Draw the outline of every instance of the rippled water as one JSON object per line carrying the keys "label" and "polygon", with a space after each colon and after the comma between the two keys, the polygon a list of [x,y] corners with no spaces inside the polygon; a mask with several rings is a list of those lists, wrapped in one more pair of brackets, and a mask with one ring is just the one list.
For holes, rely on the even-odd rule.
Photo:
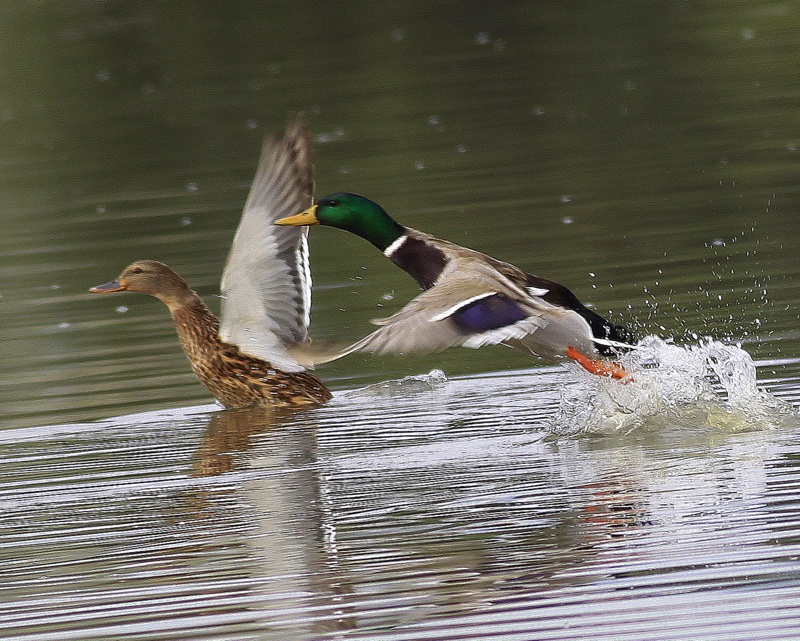
{"label": "rippled water", "polygon": [[489,634],[511,639],[673,639],[698,638],[794,638],[800,631],[800,542],[795,498],[799,487],[797,415],[781,428],[731,432],[712,426],[673,424],[616,438],[549,439],[546,424],[554,419],[565,384],[589,390],[578,371],[550,368],[447,380],[437,373],[340,394],[328,407],[276,418],[260,412],[221,412],[210,406],[134,415],[99,422],[12,430],[2,433],[6,479],[0,491],[3,526],[3,594],[0,617],[5,634],[24,639],[135,638],[258,638],[479,639]]}
{"label": "rippled water", "polygon": [[[395,3],[251,2],[180,5],[113,1],[9,4],[0,23],[0,344],[0,631],[13,639],[436,639],[793,640],[800,637],[800,441],[799,225],[797,71],[800,13],[792,2],[630,2],[614,7],[591,2]],[[317,371],[337,392],[330,405],[305,413],[220,412],[190,373],[162,304],[145,296],[92,297],[85,289],[115,276],[131,259],[159,259],[178,269],[215,309],[219,277],[266,131],[281,129],[288,110],[307,109],[317,139],[319,192],[354,190],[379,199],[401,222],[483,251],[564,283],[600,312],[635,328],[643,343],[624,360],[634,379],[623,385],[565,367],[548,367],[507,349],[453,350],[423,358],[349,357]],[[415,285],[364,242],[333,229],[311,230],[314,303],[311,334],[323,340],[353,341],[415,293]]]}

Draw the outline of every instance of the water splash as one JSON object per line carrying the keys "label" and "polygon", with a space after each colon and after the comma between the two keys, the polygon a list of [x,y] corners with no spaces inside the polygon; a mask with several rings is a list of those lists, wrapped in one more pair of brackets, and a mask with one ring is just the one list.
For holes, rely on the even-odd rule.
{"label": "water splash", "polygon": [[409,396],[442,388],[446,384],[448,379],[443,371],[439,369],[433,369],[428,374],[407,376],[400,379],[393,379],[373,384],[348,392],[345,396],[349,398],[354,397],[387,397],[391,398]]}
{"label": "water splash", "polygon": [[693,345],[677,346],[654,336],[649,336],[640,342],[637,349],[620,360],[632,374],[631,381],[624,384],[577,371],[578,380],[564,389],[559,407],[550,425],[550,431],[557,435],[584,434],[623,434],[639,429],[658,430],[670,427],[728,432],[736,432],[777,427],[799,419],[800,413],[787,403],[758,388],[756,381],[756,367],[748,353],[740,348],[708,339]]}

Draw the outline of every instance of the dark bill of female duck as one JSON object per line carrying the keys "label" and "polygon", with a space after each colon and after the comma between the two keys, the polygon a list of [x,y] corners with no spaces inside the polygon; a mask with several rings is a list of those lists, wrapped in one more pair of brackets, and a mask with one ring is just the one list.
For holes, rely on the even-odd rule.
{"label": "dark bill of female duck", "polygon": [[113,280],[107,283],[95,286],[89,289],[90,292],[99,294],[110,293],[118,292],[127,290],[127,286],[120,284],[119,280]]}
{"label": "dark bill of female duck", "polygon": [[628,374],[620,365],[602,358],[632,347],[630,334],[621,326],[612,323],[586,307],[566,286],[531,274],[480,252],[453,244],[399,224],[377,203],[360,195],[342,192],[325,196],[316,204],[294,215],[276,220],[277,225],[326,225],[349,231],[369,241],[394,263],[415,278],[424,291],[393,316],[376,322],[381,328],[347,348],[316,361],[320,362],[357,351],[384,353],[405,353],[411,351],[434,351],[457,345],[476,347],[492,344],[503,344],[552,361],[571,359],[592,373],[622,379]]}

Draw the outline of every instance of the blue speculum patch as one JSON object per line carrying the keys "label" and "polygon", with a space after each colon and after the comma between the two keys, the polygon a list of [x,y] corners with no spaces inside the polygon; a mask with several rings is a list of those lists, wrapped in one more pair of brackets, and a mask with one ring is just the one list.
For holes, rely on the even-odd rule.
{"label": "blue speculum patch", "polygon": [[525,318],[527,314],[512,300],[500,294],[494,295],[478,300],[459,309],[450,317],[462,329],[471,333],[480,333],[511,325]]}

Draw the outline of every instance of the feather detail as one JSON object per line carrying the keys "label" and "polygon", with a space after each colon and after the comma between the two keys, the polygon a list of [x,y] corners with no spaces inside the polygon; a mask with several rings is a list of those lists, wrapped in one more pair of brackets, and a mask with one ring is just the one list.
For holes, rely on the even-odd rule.
{"label": "feather detail", "polygon": [[407,241],[408,237],[407,235],[402,235],[392,242],[383,252],[386,257],[390,257]]}
{"label": "feather detail", "polygon": [[268,361],[286,372],[301,372],[303,368],[289,353],[285,345],[307,341],[311,305],[311,279],[308,256],[307,228],[281,227],[271,224],[277,219],[311,206],[313,189],[312,149],[309,132],[302,118],[298,118],[288,126],[284,139],[272,138],[265,140],[256,174],[226,263],[221,282],[222,303],[220,336],[223,341],[237,344],[243,352]]}
{"label": "feather detail", "polygon": [[494,296],[496,292],[486,292],[472,297],[458,303],[452,307],[436,315],[429,319],[430,322],[434,322],[442,320],[452,315],[466,306],[490,296]]}
{"label": "feather detail", "polygon": [[525,288],[531,296],[542,297],[546,296],[550,291],[549,289],[533,287],[529,286]]}
{"label": "feather detail", "polygon": [[541,317],[530,316],[511,325],[474,335],[468,338],[463,342],[463,346],[474,349],[482,347],[486,345],[495,345],[510,341],[521,341],[538,330],[543,328],[548,322]]}

